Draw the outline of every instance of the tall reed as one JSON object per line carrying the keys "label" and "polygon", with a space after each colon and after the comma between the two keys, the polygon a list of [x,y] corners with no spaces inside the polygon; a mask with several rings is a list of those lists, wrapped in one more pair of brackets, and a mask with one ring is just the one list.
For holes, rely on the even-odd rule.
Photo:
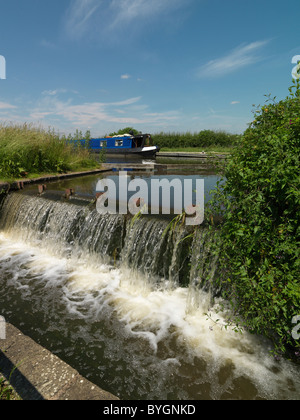
{"label": "tall reed", "polygon": [[10,125],[2,124],[0,127],[0,178],[17,178],[29,174],[35,174],[49,172],[59,173],[74,170],[83,167],[92,167],[96,165],[95,161],[90,156],[89,149],[83,148],[76,148],[67,142],[65,137],[61,137],[52,130],[44,131],[46,130],[26,124],[20,125]]}

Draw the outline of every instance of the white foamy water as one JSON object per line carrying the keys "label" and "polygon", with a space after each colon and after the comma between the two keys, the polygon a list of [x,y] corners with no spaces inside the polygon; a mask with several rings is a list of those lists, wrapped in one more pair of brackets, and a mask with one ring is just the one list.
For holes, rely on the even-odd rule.
{"label": "white foamy water", "polygon": [[[197,290],[197,299],[193,298],[194,289],[181,287],[168,281],[157,283],[150,275],[142,274],[121,264],[118,268],[103,263],[99,255],[81,252],[66,253],[63,243],[48,242],[40,238],[24,236],[19,230],[11,229],[0,234],[0,277],[2,316],[8,309],[13,319],[19,319],[20,324],[30,329],[30,322],[35,322],[34,327],[47,342],[48,327],[52,349],[57,345],[59,354],[74,359],[74,364],[102,386],[107,376],[120,397],[173,399],[236,398],[300,399],[299,371],[297,366],[284,360],[277,362],[269,354],[271,348],[266,341],[246,333],[241,334],[224,328],[225,314],[216,313],[216,307],[209,308],[210,300],[206,292]],[[213,320],[220,319],[217,325],[204,314],[209,311]]]}

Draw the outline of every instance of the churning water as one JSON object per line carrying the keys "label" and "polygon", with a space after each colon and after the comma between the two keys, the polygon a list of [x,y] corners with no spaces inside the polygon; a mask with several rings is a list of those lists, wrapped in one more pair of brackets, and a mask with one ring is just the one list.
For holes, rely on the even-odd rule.
{"label": "churning water", "polygon": [[[0,256],[1,315],[46,347],[68,362],[93,382],[124,399],[260,399],[300,399],[300,383],[298,367],[287,361],[275,361],[269,354],[271,348],[268,342],[258,337],[224,328],[226,313],[217,313],[218,301],[212,306],[211,290],[203,280],[208,276],[213,279],[218,269],[217,257],[210,253],[211,239],[205,228],[200,229],[194,241],[192,255],[187,250],[186,232],[180,228],[164,233],[168,221],[152,218],[142,218],[133,223],[125,217],[98,214],[93,208],[18,193],[7,196],[1,211]],[[216,325],[210,318],[220,320]]]}

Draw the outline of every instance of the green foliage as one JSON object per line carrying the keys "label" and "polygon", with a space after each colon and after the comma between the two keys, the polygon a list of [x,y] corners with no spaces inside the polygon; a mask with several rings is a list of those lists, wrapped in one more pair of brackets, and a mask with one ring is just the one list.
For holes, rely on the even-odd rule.
{"label": "green foliage", "polygon": [[[35,174],[48,172],[60,173],[76,169],[80,167],[91,167],[95,166],[95,162],[91,158],[87,149],[81,148],[75,149],[72,145],[68,143],[65,137],[61,138],[51,130],[47,132],[43,130],[25,124],[21,126],[3,125],[0,126],[0,178],[17,178],[25,176],[31,173]],[[80,131],[74,135],[80,137]]]}
{"label": "green foliage", "polygon": [[192,133],[188,132],[184,133],[161,133],[152,135],[153,141],[154,143],[162,148],[168,148],[172,149],[181,148],[204,148],[212,146],[216,146],[229,147],[235,145],[240,137],[239,135],[231,134],[221,131],[204,130],[198,133]]}
{"label": "green foliage", "polygon": [[20,398],[16,398],[16,394],[12,387],[7,382],[4,378],[0,376],[0,401],[3,400],[13,400],[18,399]]}
{"label": "green foliage", "polygon": [[[152,134],[153,142],[161,148],[175,149],[178,148],[202,148],[214,146],[229,147],[235,145],[240,137],[240,135],[232,134],[222,131],[203,130],[203,131],[195,133],[188,132],[184,133],[165,133],[163,132],[155,134]],[[118,131],[119,132],[110,133],[109,136],[121,135],[126,134],[133,132],[136,136],[140,132],[131,127],[127,127]]]}
{"label": "green foliage", "polygon": [[235,310],[243,319],[243,323],[250,331],[263,334],[273,339],[278,353],[285,353],[287,349],[293,348],[295,352],[299,354],[300,343],[292,338],[292,320],[295,315],[300,315],[300,274],[299,269],[300,229],[299,225],[300,215],[300,164],[299,160],[300,136],[300,82],[294,82],[286,99],[279,102],[268,97],[266,104],[255,112],[255,119],[246,131],[228,162],[224,175],[226,182],[218,187],[212,205],[212,210],[222,215],[223,219],[221,226],[221,265],[223,269],[221,281],[227,297]]}
{"label": "green foliage", "polygon": [[140,132],[135,129],[131,127],[127,127],[123,129],[121,129],[117,132],[111,133],[108,135],[112,137],[112,136],[128,134],[131,132],[133,132],[134,135],[138,135]]}

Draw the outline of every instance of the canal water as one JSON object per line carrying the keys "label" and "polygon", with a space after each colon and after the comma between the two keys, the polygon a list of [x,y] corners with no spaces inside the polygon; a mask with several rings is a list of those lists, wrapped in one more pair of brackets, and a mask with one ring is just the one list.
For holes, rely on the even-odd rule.
{"label": "canal water", "polygon": [[[169,220],[159,217],[143,217],[135,220],[119,215],[100,215],[91,202],[99,177],[87,177],[79,180],[65,181],[49,185],[46,194],[38,196],[35,188],[10,194],[3,203],[0,215],[0,314],[27,334],[70,364],[91,381],[123,399],[165,400],[242,399],[300,399],[299,366],[285,360],[276,361],[270,356],[271,344],[261,337],[238,331],[233,327],[225,328],[228,313],[214,286],[214,281],[220,269],[218,265],[216,238],[203,226],[194,238],[184,240],[188,232],[182,227],[167,231]],[[207,187],[217,181],[215,174],[194,167],[194,172],[205,178]],[[74,188],[78,196],[67,201],[62,198],[65,188]],[[169,174],[192,173],[183,168],[168,167]]]}

